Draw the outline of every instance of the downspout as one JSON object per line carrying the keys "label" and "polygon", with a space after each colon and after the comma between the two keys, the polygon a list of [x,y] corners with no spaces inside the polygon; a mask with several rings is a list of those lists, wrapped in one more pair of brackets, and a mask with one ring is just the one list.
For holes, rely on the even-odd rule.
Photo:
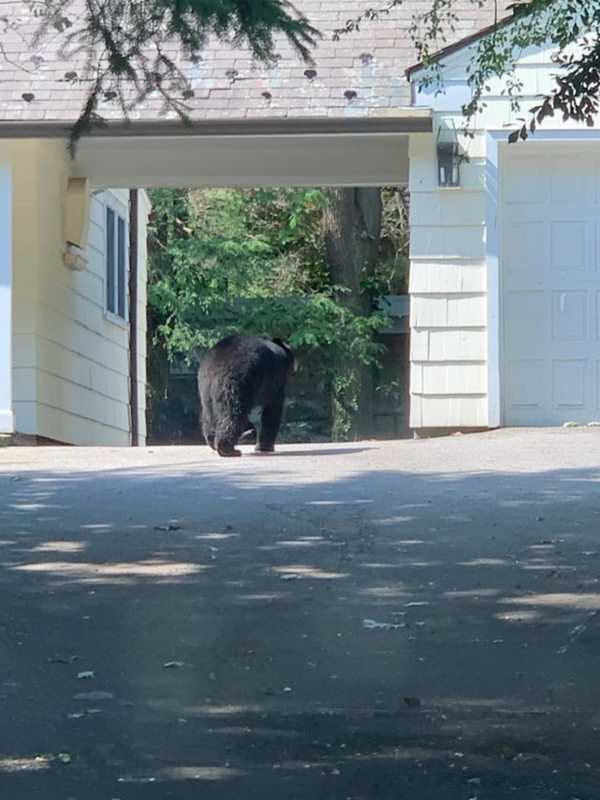
{"label": "downspout", "polygon": [[130,189],[129,194],[129,328],[129,389],[131,432],[131,447],[139,447],[139,427],[138,378],[138,348],[137,315],[138,293],[138,238],[139,232],[138,189]]}

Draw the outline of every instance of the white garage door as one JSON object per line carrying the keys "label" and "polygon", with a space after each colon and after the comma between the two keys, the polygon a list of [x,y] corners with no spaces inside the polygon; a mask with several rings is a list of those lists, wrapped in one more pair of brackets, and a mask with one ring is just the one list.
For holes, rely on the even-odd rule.
{"label": "white garage door", "polygon": [[600,152],[583,147],[540,152],[528,143],[518,155],[509,149],[502,170],[503,189],[501,263],[503,335],[502,354],[503,421],[505,425],[558,425],[568,421],[588,422],[600,419]]}

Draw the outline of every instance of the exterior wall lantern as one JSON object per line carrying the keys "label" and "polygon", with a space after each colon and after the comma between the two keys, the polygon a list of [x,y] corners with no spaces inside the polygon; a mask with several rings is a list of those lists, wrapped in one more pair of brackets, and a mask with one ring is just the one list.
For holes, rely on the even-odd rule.
{"label": "exterior wall lantern", "polygon": [[456,188],[460,186],[460,164],[462,157],[454,127],[450,128],[445,128],[439,127],[438,132],[437,144],[438,186],[445,188]]}

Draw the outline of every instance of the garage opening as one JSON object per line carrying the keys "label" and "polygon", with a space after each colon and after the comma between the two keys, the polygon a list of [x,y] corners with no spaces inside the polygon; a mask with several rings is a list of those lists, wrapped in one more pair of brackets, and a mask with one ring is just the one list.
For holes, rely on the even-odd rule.
{"label": "garage opening", "polygon": [[[281,120],[211,123],[187,132],[157,123],[82,140],[76,156],[75,175],[86,175],[94,185],[147,188],[154,206],[150,237],[149,330],[148,441],[164,443],[201,442],[195,372],[205,347],[235,330],[290,339],[299,352],[301,368],[289,387],[288,413],[282,435],[286,441],[320,441],[365,438],[398,438],[408,436],[409,413],[408,234],[407,191],[409,132],[431,130],[431,117],[419,110],[403,110],[401,115],[387,119]],[[345,230],[336,246],[333,228],[341,223]],[[173,306],[173,278],[177,271],[177,306]],[[365,318],[349,325],[347,317],[357,313]],[[372,222],[364,218],[374,211],[369,202],[379,205]],[[368,368],[365,349],[372,351]],[[345,366],[338,361],[345,352]]]}
{"label": "garage opening", "polygon": [[[395,187],[328,188],[309,187],[234,189],[156,189],[148,191],[152,208],[148,231],[148,327],[147,442],[155,444],[203,444],[196,376],[198,365],[207,349],[227,335],[239,333],[282,338],[293,346],[299,368],[288,383],[286,406],[279,441],[300,443],[380,438],[403,438],[409,436],[408,197],[405,188]],[[258,415],[250,420],[258,426]]]}
{"label": "garage opening", "polygon": [[[74,159],[65,152],[65,128],[49,122],[24,127],[27,139],[7,140],[4,149],[12,165],[16,194],[30,191],[29,156],[35,154],[36,179],[47,188],[27,213],[44,224],[54,257],[42,261],[20,257],[11,289],[14,307],[28,346],[15,349],[15,430],[22,437],[75,445],[144,443],[145,351],[145,286],[147,193],[185,194],[187,209],[177,233],[202,244],[205,252],[192,258],[205,266],[227,256],[230,268],[222,319],[213,319],[213,328],[223,330],[264,301],[284,301],[286,315],[312,304],[310,325],[280,327],[280,314],[274,312],[277,326],[261,325],[255,332],[295,338],[299,350],[344,347],[359,366],[365,341],[379,347],[378,360],[387,380],[375,376],[369,397],[344,403],[346,413],[370,407],[368,426],[344,431],[340,438],[398,437],[406,434],[408,377],[401,374],[408,360],[408,309],[405,267],[407,230],[403,192],[408,182],[408,138],[415,132],[431,133],[431,113],[407,109],[394,116],[370,119],[248,120],[196,123],[189,128],[166,121],[108,125],[79,140]],[[307,365],[305,389],[298,389],[305,407],[289,437],[333,438],[331,391],[323,401],[327,412],[314,408],[307,421],[308,393],[314,393],[312,366]],[[315,220],[324,217],[326,197],[351,198],[349,246],[341,235],[336,259],[325,258],[329,245]],[[169,347],[170,375],[155,396],[172,399],[169,382],[192,384],[195,361],[208,341],[207,337]],[[343,311],[367,298],[371,304],[354,310],[365,318],[388,311],[387,326],[373,326],[367,318],[361,336],[349,337],[347,319],[335,324],[332,305]],[[206,230],[213,206],[220,203],[236,231]],[[361,216],[369,212],[366,196],[386,197],[376,225]],[[191,434],[191,423],[180,424],[161,441],[186,441]],[[19,253],[29,247],[24,226],[18,225],[15,246]],[[128,274],[125,264],[126,241],[137,231],[139,241],[129,240],[130,254],[139,246]],[[155,331],[175,323],[171,308],[166,318],[157,321]],[[28,315],[31,285],[38,286],[33,315]],[[343,286],[350,261],[354,266],[354,285]],[[124,294],[126,285],[140,294],[127,305]],[[272,275],[280,275],[279,299]],[[369,269],[363,269],[363,253],[368,253]],[[138,281],[134,280],[133,265],[139,267]],[[318,324],[329,313],[326,329]],[[192,205],[200,212],[188,219]],[[204,294],[197,285],[199,307]],[[194,412],[195,437],[200,436]],[[34,316],[37,328],[27,328]],[[330,366],[324,349],[320,357]]]}

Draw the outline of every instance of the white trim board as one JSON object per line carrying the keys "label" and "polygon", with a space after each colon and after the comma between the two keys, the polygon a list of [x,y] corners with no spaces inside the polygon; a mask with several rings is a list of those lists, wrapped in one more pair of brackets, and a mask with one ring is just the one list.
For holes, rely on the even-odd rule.
{"label": "white trim board", "polygon": [[307,136],[267,137],[244,137],[243,141],[234,137],[181,138],[174,142],[149,137],[141,141],[132,138],[110,139],[81,139],[73,166],[73,176],[88,177],[94,186],[111,188],[186,187],[327,186],[384,186],[407,183],[409,167],[408,148],[409,134],[315,137]]}
{"label": "white trim board", "polygon": [[488,399],[488,427],[494,428],[501,426],[501,390],[500,367],[501,360],[500,349],[501,336],[500,281],[500,263],[498,227],[498,210],[500,191],[498,140],[493,134],[488,132],[486,143],[485,181],[486,187],[486,210],[485,214],[486,234],[486,260],[487,344]]}

